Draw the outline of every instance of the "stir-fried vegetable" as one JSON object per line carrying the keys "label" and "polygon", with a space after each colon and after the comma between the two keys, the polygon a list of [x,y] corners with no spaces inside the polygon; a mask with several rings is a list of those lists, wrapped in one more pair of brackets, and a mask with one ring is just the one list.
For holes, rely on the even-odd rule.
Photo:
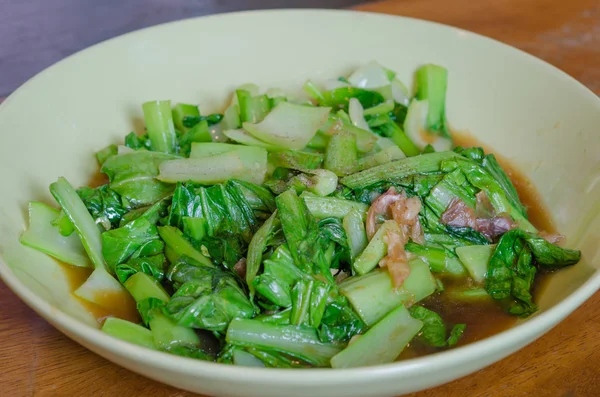
{"label": "stir-fried vegetable", "polygon": [[153,100],[142,105],[147,134],[128,134],[120,147],[113,143],[95,154],[109,184],[75,190],[64,177],[49,186],[60,210],[38,202],[29,203],[29,227],[20,242],[73,266],[95,268],[87,280],[73,292],[77,297],[101,306],[137,304],[140,323],[112,316],[103,321],[103,333],[144,347],[193,358],[245,366],[291,368],[312,366],[342,368],[393,362],[409,344],[425,345],[432,351],[454,347],[470,328],[439,310],[441,300],[459,300],[463,306],[494,302],[509,315],[525,317],[537,311],[533,289],[537,274],[577,263],[581,253],[547,242],[532,223],[512,181],[493,155],[478,148],[453,148],[446,110],[449,71],[438,65],[425,65],[416,71],[416,92],[412,96],[396,73],[372,61],[351,74],[320,87],[309,81],[303,86],[310,100],[291,97],[279,90],[261,91],[255,84],[238,87],[223,114],[202,114],[196,105]]}

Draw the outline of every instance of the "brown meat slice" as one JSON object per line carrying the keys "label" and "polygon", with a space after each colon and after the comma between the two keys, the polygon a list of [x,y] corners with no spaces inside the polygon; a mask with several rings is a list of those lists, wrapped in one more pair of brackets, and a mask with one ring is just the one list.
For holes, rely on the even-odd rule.
{"label": "brown meat slice", "polygon": [[404,195],[396,192],[395,188],[391,187],[388,191],[380,196],[372,202],[367,213],[366,230],[368,239],[370,240],[376,232],[379,225],[376,218],[381,215],[389,215],[390,205],[402,199]]}
{"label": "brown meat slice", "polygon": [[488,239],[493,240],[497,237],[502,235],[517,226],[509,215],[505,213],[502,213],[491,218],[478,218],[476,221],[477,225],[476,230],[480,232],[485,235]]}
{"label": "brown meat slice", "polygon": [[423,229],[422,228],[418,216],[421,210],[422,206],[420,199],[416,197],[407,198],[405,195],[402,199],[396,202],[391,206],[392,216],[394,220],[400,227],[406,239],[405,244],[408,242],[408,238],[410,238],[416,243],[423,243],[424,239]]}
{"label": "brown meat slice", "polygon": [[454,227],[469,227],[473,229],[477,229],[477,224],[474,210],[468,206],[465,202],[455,197],[450,203],[440,218],[442,224]]}
{"label": "brown meat slice", "polygon": [[476,210],[472,209],[463,201],[457,198],[453,199],[440,218],[441,223],[453,227],[469,227],[484,234],[489,240],[493,240],[498,237],[517,226],[510,215],[504,213],[496,214],[487,196],[484,191],[477,193]]}
{"label": "brown meat slice", "polygon": [[401,286],[406,278],[410,275],[410,268],[408,265],[408,260],[404,247],[406,243],[406,238],[402,231],[389,230],[384,237],[384,240],[388,247],[387,255],[379,263],[380,267],[386,267],[390,275],[394,287],[397,288]]}
{"label": "brown meat slice", "polygon": [[392,187],[385,193],[372,202],[367,215],[367,222],[366,226],[368,238],[371,239],[379,226],[377,222],[379,216],[383,215],[387,218],[392,218],[395,223],[399,226],[399,230],[389,230],[383,238],[388,247],[387,254],[378,264],[382,267],[386,267],[391,276],[394,287],[399,288],[410,273],[410,268],[408,264],[407,254],[404,248],[409,239],[422,244],[424,241],[424,236],[423,229],[418,218],[422,207],[421,200],[417,197],[408,198],[404,192],[399,193]]}

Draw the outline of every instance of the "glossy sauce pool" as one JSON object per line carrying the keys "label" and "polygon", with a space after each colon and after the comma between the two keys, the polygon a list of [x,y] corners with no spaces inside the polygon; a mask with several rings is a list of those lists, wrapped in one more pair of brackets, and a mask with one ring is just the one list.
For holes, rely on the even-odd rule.
{"label": "glossy sauce pool", "polygon": [[[446,323],[449,329],[455,324],[463,323],[467,326],[458,346],[480,340],[505,330],[515,325],[517,321],[516,317],[505,314],[491,298],[474,300],[469,302],[458,302],[445,299],[446,294],[436,294],[420,302],[425,306],[439,313]],[[517,190],[521,201],[527,209],[529,219],[535,227],[548,233],[557,233],[547,210],[544,206],[537,191],[529,179],[506,159],[481,143],[475,138],[468,134],[454,132],[453,136],[456,146],[470,147],[474,146],[483,147],[486,153],[494,153],[498,161],[511,179]],[[103,306],[93,304],[80,300],[88,310],[94,316],[101,322],[108,316],[120,317],[135,322],[140,322],[139,314],[136,309],[135,303],[131,297],[111,296],[103,297]],[[92,270],[67,265],[63,265],[69,274],[72,290],[77,289],[89,276]],[[410,344],[399,357],[400,360],[432,353],[441,350],[429,347],[416,341]],[[536,276],[533,289],[534,293],[534,298],[539,297],[550,274],[541,273]],[[95,187],[108,183],[107,177],[99,172],[90,181],[88,186]],[[464,280],[456,281],[451,279],[442,280],[446,289],[465,287]]]}

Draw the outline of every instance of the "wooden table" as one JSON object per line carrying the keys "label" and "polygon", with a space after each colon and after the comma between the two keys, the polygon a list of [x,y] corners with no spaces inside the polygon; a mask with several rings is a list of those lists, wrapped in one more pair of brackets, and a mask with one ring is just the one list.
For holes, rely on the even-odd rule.
{"label": "wooden table", "polygon": [[[598,94],[600,90],[600,3],[596,0],[478,0],[397,0],[364,4],[356,9],[416,17],[445,23],[493,37],[529,52],[559,67],[582,82]],[[146,379],[119,367],[90,352],[65,337],[38,316],[0,282],[0,396],[129,396],[180,397],[193,395]],[[543,396],[562,397],[600,397],[600,293],[597,293],[572,315],[541,339],[502,361],[467,377],[430,390],[412,394],[412,397],[486,396],[493,397]]]}

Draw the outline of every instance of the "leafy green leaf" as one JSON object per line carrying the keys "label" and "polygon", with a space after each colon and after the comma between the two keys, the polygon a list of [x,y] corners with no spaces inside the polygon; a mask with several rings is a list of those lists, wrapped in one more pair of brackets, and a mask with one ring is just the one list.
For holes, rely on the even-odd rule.
{"label": "leafy green leaf", "polygon": [[327,297],[329,290],[328,285],[315,279],[311,280],[299,280],[294,286],[291,291],[292,305],[292,310],[290,314],[290,323],[294,325],[306,325],[314,328],[318,328],[322,319],[327,301]]}
{"label": "leafy green leaf", "polygon": [[165,184],[155,179],[159,172],[158,167],[163,161],[173,159],[178,157],[169,154],[149,151],[138,151],[110,157],[103,165],[101,171],[109,176],[110,184],[110,188],[116,192],[133,207],[137,207],[152,204],[171,193],[173,189],[172,185]]}
{"label": "leafy green leaf", "polygon": [[[182,229],[184,217],[202,218],[206,221],[207,235],[214,238],[224,238],[241,237],[245,243],[249,243],[254,232],[258,229],[259,225],[251,205],[242,191],[242,185],[237,181],[231,181],[224,185],[216,185],[206,188],[187,183],[178,183],[173,196],[172,204],[167,223]],[[251,184],[245,183],[246,188]]]}
{"label": "leafy green leaf", "polygon": [[458,324],[454,326],[448,338],[446,337],[447,331],[446,326],[442,318],[435,312],[420,306],[413,306],[410,310],[411,316],[423,322],[423,327],[421,330],[420,338],[426,343],[431,346],[440,348],[453,346],[457,343],[463,332],[466,327],[464,324]]}
{"label": "leafy green leaf", "polygon": [[229,322],[235,318],[251,318],[254,314],[254,307],[238,284],[233,275],[213,267],[203,266],[186,259],[182,259],[172,265],[167,276],[170,281],[180,286],[165,307],[165,313],[179,324],[188,327],[197,328],[220,332],[225,331]]}
{"label": "leafy green leaf", "polygon": [[183,119],[183,126],[189,128],[193,127],[199,123],[206,120],[208,126],[211,126],[220,123],[223,118],[222,114],[215,113],[205,116],[185,116]]}
{"label": "leafy green leaf", "polygon": [[277,196],[276,201],[283,231],[294,262],[302,271],[309,273],[321,273],[327,278],[332,279],[324,253],[324,250],[327,246],[329,242],[324,239],[319,239],[320,236],[318,224],[314,217],[312,216],[303,200],[291,189]]}
{"label": "leafy green leaf", "polygon": [[129,209],[123,207],[120,195],[116,192],[110,189],[109,185],[104,185],[96,188],[83,187],[77,190],[77,192],[95,221],[103,225],[106,230],[119,227],[119,222],[121,218]]}
{"label": "leafy green leaf", "polygon": [[509,177],[499,164],[494,154],[488,154],[483,158],[482,165],[495,179],[499,183],[512,206],[518,210],[519,210],[522,216],[527,217],[527,210],[520,200],[516,189]]}
{"label": "leafy green leaf", "polygon": [[158,201],[154,204],[149,206],[140,207],[132,210],[128,212],[122,216],[119,223],[119,227],[121,227],[132,221],[140,218],[144,218],[148,220],[151,224],[156,225],[160,219],[164,218],[168,213],[168,209],[170,202],[170,196],[166,196],[166,197]]}
{"label": "leafy green leaf", "polygon": [[328,91],[322,92],[322,99],[318,101],[320,106],[328,106],[337,109],[342,109],[347,110],[350,99],[355,98],[359,101],[363,108],[370,108],[384,102],[384,98],[379,92],[353,87],[343,87]]}
{"label": "leafy green leaf", "polygon": [[354,335],[361,334],[366,328],[365,324],[349,305],[347,300],[343,295],[339,295],[329,303],[325,308],[321,321],[321,325],[318,331],[319,337],[322,342],[348,342]]}
{"label": "leafy green leaf", "polygon": [[141,149],[145,149],[150,150],[150,141],[147,134],[144,134],[139,136],[133,132],[130,132],[125,138],[125,146],[132,149],[136,150]]}
{"label": "leafy green leaf", "polygon": [[289,307],[292,305],[291,290],[292,286],[299,280],[304,279],[309,279],[308,275],[302,271],[296,266],[289,250],[285,245],[280,245],[273,253],[270,257],[263,262],[263,272],[254,279],[252,283],[258,295],[276,307]]}
{"label": "leafy green leaf", "polygon": [[120,228],[110,230],[102,233],[102,253],[109,268],[114,271],[116,266],[126,262],[130,259],[139,257],[156,255],[162,252],[164,248],[164,244],[160,238],[156,226],[152,225],[146,218],[139,218]]}
{"label": "leafy green leaf", "polygon": [[166,302],[160,299],[154,297],[150,297],[141,301],[137,303],[137,309],[142,319],[143,324],[148,326],[151,319],[158,313],[162,313],[162,310],[166,303]]}
{"label": "leafy green leaf", "polygon": [[450,335],[447,340],[447,346],[450,347],[456,345],[462,336],[466,328],[466,324],[456,324],[452,329],[450,333]]}
{"label": "leafy green leaf", "polygon": [[136,273],[141,272],[153,277],[158,281],[162,281],[165,275],[164,267],[165,265],[165,257],[162,253],[157,255],[147,256],[140,258],[135,258],[131,259],[126,263],[120,264],[115,267],[115,273],[121,284]]}
{"label": "leafy green leaf", "polygon": [[526,232],[520,229],[513,229],[502,236],[495,249],[490,259],[486,276],[485,289],[491,295],[493,299],[498,300],[508,313],[523,317],[527,317],[536,311],[537,307],[533,302],[530,290],[536,273],[534,263],[539,267],[551,269],[559,268],[577,263],[580,259],[580,252],[559,247],[548,242],[540,237]]}
{"label": "leafy green leaf", "polygon": [[258,230],[254,235],[249,245],[248,250],[246,266],[246,274],[245,279],[253,295],[254,289],[253,282],[260,268],[264,251],[270,242],[272,235],[275,234],[279,225],[279,221],[276,210],[269,218]]}

